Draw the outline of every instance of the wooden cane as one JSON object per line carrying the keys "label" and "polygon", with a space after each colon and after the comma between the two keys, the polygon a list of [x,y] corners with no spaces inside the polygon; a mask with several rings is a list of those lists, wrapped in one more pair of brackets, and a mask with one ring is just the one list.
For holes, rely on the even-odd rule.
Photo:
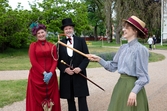
{"label": "wooden cane", "polygon": [[74,51],[88,58],[88,56],[82,52],[76,49],[71,47],[60,41],[58,41],[58,43],[64,46],[69,48]]}
{"label": "wooden cane", "polygon": [[[98,87],[102,90],[105,91],[104,89],[92,81],[81,73],[77,73],[92,83]],[[66,65],[72,69],[74,68],[72,67],[62,60],[61,59],[61,64],[62,62],[65,66]]]}
{"label": "wooden cane", "polygon": [[60,36],[66,36],[66,34],[59,34],[58,37],[58,41],[60,41]]}
{"label": "wooden cane", "polygon": [[74,51],[88,58],[88,56],[82,52],[76,49],[71,47],[64,43],[60,41],[60,36],[66,36],[66,34],[59,34],[58,37],[58,43],[64,46],[69,48]]}

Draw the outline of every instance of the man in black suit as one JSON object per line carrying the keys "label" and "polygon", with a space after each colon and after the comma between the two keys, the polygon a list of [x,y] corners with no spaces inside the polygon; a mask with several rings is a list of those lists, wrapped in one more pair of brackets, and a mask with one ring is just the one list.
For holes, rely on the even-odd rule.
{"label": "man in black suit", "polygon": [[[76,111],[75,101],[75,97],[78,97],[78,103],[79,111],[88,111],[86,96],[89,96],[89,92],[87,82],[87,80],[77,73],[81,73],[85,75],[86,77],[86,68],[89,62],[89,60],[85,57],[79,54],[68,48],[61,45],[59,45],[59,58],[58,67],[60,71],[60,97],[66,99],[67,99],[68,107],[68,111]],[[86,54],[90,53],[89,52],[85,41],[83,38],[75,36],[74,33],[74,28],[75,24],[72,22],[71,18],[67,18],[62,20],[62,26],[61,28],[66,36],[66,38],[60,41]],[[65,65],[60,62],[62,60],[73,67],[73,69],[72,69]]]}

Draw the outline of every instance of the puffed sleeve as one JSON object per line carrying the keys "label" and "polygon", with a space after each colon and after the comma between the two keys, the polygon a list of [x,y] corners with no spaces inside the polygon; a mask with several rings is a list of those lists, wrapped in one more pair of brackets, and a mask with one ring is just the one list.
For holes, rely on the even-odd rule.
{"label": "puffed sleeve", "polygon": [[43,74],[44,70],[45,72],[44,67],[43,69],[39,63],[38,64],[36,57],[37,59],[35,51],[35,47],[36,45],[35,44],[37,43],[34,42],[30,44],[29,50],[29,54],[30,62],[33,68],[40,73]]}
{"label": "puffed sleeve", "polygon": [[136,70],[137,78],[138,78],[136,82],[135,81],[135,85],[133,89],[132,88],[132,92],[136,93],[137,94],[143,87],[145,85],[149,82],[148,69],[148,65],[149,53],[147,49],[147,48],[142,46],[142,48],[141,46],[137,52],[136,57],[137,55],[136,60]]}

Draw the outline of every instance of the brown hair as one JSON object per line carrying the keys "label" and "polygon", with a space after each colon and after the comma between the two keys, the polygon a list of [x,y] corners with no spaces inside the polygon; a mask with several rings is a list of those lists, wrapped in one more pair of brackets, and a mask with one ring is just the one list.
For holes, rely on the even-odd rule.
{"label": "brown hair", "polygon": [[123,26],[126,27],[131,27],[133,29],[131,30],[137,31],[137,37],[140,38],[145,39],[146,37],[142,32],[133,25],[126,21],[124,23],[123,21]]}

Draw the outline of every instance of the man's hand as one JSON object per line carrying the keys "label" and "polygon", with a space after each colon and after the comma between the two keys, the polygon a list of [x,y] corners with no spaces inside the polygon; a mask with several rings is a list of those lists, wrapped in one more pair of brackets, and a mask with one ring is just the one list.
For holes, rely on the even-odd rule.
{"label": "man's hand", "polygon": [[65,71],[67,74],[72,75],[74,74],[74,71],[69,68],[66,68]]}
{"label": "man's hand", "polygon": [[81,72],[81,69],[78,67],[77,67],[73,69],[73,72],[77,74]]}
{"label": "man's hand", "polygon": [[133,106],[133,105],[137,106],[137,102],[136,95],[135,93],[131,92],[129,95],[127,103],[127,106]]}

